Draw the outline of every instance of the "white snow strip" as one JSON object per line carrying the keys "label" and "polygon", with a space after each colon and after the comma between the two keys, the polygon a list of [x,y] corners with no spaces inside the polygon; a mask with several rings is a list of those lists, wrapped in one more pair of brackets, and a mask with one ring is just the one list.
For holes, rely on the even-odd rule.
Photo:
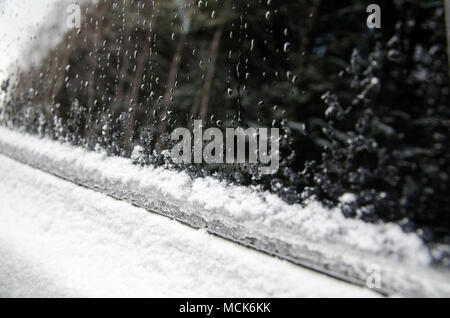
{"label": "white snow strip", "polygon": [[91,297],[99,296],[138,297],[309,297],[320,296],[369,297],[378,296],[374,292],[348,284],[218,238],[202,230],[196,230],[164,217],[63,180],[22,164],[0,155],[0,297],[22,296],[33,297],[41,296],[48,297],[72,296]]}
{"label": "white snow strip", "polygon": [[342,243],[351,248],[400,257],[416,264],[428,264],[431,256],[417,235],[404,233],[399,226],[392,224],[382,224],[374,225],[351,219],[346,219],[337,209],[331,210],[324,208],[319,202],[312,202],[305,207],[298,205],[289,205],[272,193],[258,193],[244,186],[228,186],[223,182],[210,178],[191,180],[187,174],[168,170],[163,168],[147,167],[143,168],[135,165],[128,159],[116,157],[107,157],[105,153],[97,152],[89,152],[73,146],[22,134],[0,127],[0,146],[10,144],[19,149],[26,149],[26,153],[31,154],[30,160],[40,157],[52,163],[58,169],[57,163],[69,172],[75,174],[81,179],[101,180],[103,184],[112,184],[119,188],[139,193],[148,194],[156,190],[171,201],[176,200],[187,205],[198,206],[211,213],[217,213],[241,223],[257,224],[269,228],[273,231],[280,229],[282,233],[288,232],[293,235],[301,233],[302,238],[315,242],[327,241],[337,243]]}
{"label": "white snow strip", "polygon": [[[385,269],[382,291],[407,295],[450,295],[450,282],[448,272],[438,272],[428,267],[430,260],[429,252],[415,233],[406,234],[395,224],[367,224],[357,220],[345,219],[338,209],[328,210],[317,202],[311,202],[305,207],[298,205],[288,205],[275,195],[268,193],[259,193],[242,186],[230,186],[211,178],[191,180],[186,173],[170,171],[162,168],[134,166],[129,159],[108,156],[101,152],[89,152],[73,146],[16,132],[0,126],[0,152],[20,161],[67,179],[135,203],[157,213],[163,214],[199,228],[205,228],[210,232],[298,263],[362,284],[366,283],[367,271],[374,263]],[[347,194],[344,201],[352,196]]]}

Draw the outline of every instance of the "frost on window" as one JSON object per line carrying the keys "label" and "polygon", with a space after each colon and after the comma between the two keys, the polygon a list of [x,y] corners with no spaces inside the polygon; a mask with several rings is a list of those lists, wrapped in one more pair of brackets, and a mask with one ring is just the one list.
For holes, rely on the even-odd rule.
{"label": "frost on window", "polygon": [[[444,8],[442,1],[381,1],[381,28],[367,28],[367,9],[361,1],[272,0],[111,0],[77,1],[81,18],[79,27],[75,24],[77,10],[69,10],[66,3],[47,1],[1,1],[3,56],[0,60],[1,94],[0,116],[2,125],[90,149],[106,151],[109,155],[131,157],[136,164],[164,166],[187,171],[192,177],[209,176],[274,192],[289,203],[300,203],[313,196],[328,206],[335,206],[344,194],[353,194],[356,199],[342,210],[345,215],[373,222],[380,220],[399,222],[408,230],[419,229],[425,240],[448,240],[450,226],[449,193],[449,79]],[[280,166],[276,175],[260,174],[259,163],[237,164],[173,164],[166,152],[174,146],[169,134],[180,126],[192,131],[195,120],[201,120],[204,129],[213,128],[280,128]]]}

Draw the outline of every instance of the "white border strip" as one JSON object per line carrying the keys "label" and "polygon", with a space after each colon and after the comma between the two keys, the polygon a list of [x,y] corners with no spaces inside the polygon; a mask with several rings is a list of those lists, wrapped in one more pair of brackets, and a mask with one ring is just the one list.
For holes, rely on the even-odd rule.
{"label": "white border strip", "polygon": [[428,264],[430,258],[427,250],[416,235],[403,233],[397,225],[367,224],[357,220],[346,220],[339,211],[325,209],[318,202],[311,202],[305,207],[298,205],[288,205],[274,195],[267,193],[258,193],[242,186],[229,186],[209,178],[192,180],[185,174],[161,168],[134,166],[128,158],[108,158],[104,153],[92,152],[66,144],[22,134],[0,126],[0,152],[16,160],[78,184],[97,190],[119,199],[124,200],[197,228],[205,228],[208,232],[258,250],[352,283],[365,286],[369,275],[367,271],[374,263],[381,268],[381,287],[378,291],[385,294],[407,296],[450,296],[450,275],[448,270],[431,268]]}

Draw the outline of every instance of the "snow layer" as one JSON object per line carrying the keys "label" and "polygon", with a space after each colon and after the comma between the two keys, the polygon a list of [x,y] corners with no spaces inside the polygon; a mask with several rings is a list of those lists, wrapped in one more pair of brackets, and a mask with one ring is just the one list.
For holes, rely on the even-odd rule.
{"label": "snow layer", "polygon": [[19,163],[0,154],[0,297],[15,296],[74,296],[91,297],[95,296],[208,297],[249,297],[378,296],[374,292],[345,283],[216,237],[203,230],[197,230],[130,204],[76,185]]}
{"label": "snow layer", "polygon": [[[153,211],[240,243],[306,266],[364,285],[368,276],[367,269],[375,264],[383,268],[382,290],[389,293],[398,293],[404,295],[450,295],[450,283],[448,273],[437,272],[428,267],[430,260],[429,252],[415,233],[406,234],[395,224],[367,224],[357,220],[345,219],[340,211],[325,209],[319,202],[311,202],[305,207],[298,205],[288,205],[273,194],[256,192],[244,186],[229,186],[211,178],[191,180],[187,174],[167,170],[163,168],[147,167],[143,168],[132,164],[128,158],[107,157],[103,152],[89,152],[70,145],[26,135],[0,127],[0,152],[20,161],[69,180],[139,205]],[[350,193],[343,200],[350,198]]]}
{"label": "snow layer", "polygon": [[240,223],[257,224],[271,229],[282,228],[282,232],[301,233],[302,238],[315,242],[324,241],[342,243],[351,248],[389,255],[394,255],[418,264],[428,264],[431,259],[429,253],[417,235],[404,233],[399,226],[392,224],[382,224],[374,225],[351,219],[346,219],[340,211],[327,209],[317,202],[311,202],[305,207],[298,205],[288,205],[275,195],[268,193],[259,193],[243,186],[228,186],[223,182],[210,178],[192,180],[187,174],[168,170],[160,167],[140,167],[135,165],[128,159],[116,157],[108,157],[103,152],[88,152],[83,149],[66,144],[61,144],[48,140],[20,134],[0,127],[0,145],[5,149],[8,143],[19,149],[26,149],[30,162],[39,157],[52,164],[58,169],[58,163],[65,163],[61,168],[82,179],[100,180],[101,185],[110,184],[125,191],[147,194],[157,190],[163,196],[170,198],[169,202],[176,200],[186,205],[200,206],[211,214],[216,213]]}

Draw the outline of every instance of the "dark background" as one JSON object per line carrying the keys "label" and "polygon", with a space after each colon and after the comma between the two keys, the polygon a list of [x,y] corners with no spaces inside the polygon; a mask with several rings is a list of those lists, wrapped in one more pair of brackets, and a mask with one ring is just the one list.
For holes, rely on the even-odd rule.
{"label": "dark background", "polygon": [[[30,46],[29,50],[41,50],[45,56],[39,64],[20,69],[2,84],[2,124],[92,149],[103,148],[109,155],[132,156],[137,165],[155,164],[185,170],[193,177],[209,175],[234,183],[255,185],[274,192],[290,203],[304,203],[307,198],[316,197],[328,206],[340,205],[345,216],[370,222],[391,221],[401,224],[406,231],[417,231],[431,248],[438,243],[449,243],[450,234],[449,169],[449,74],[446,50],[445,15],[442,1],[376,1],[381,7],[382,29],[369,29],[366,25],[368,1],[285,0],[281,1],[193,1],[189,0],[121,1],[99,0],[97,5],[83,5],[81,29],[67,30],[54,48]],[[258,165],[214,166],[198,165],[173,167],[160,152],[171,147],[168,135],[175,127],[191,127],[193,119],[203,119],[206,127],[278,127],[282,129],[281,166],[277,176],[263,176],[258,173]],[[348,192],[356,194],[355,203],[339,204],[339,197]],[[445,255],[435,256],[437,262],[449,263]],[[42,26],[42,33],[50,32],[52,25]],[[55,9],[54,15],[66,16]]]}

